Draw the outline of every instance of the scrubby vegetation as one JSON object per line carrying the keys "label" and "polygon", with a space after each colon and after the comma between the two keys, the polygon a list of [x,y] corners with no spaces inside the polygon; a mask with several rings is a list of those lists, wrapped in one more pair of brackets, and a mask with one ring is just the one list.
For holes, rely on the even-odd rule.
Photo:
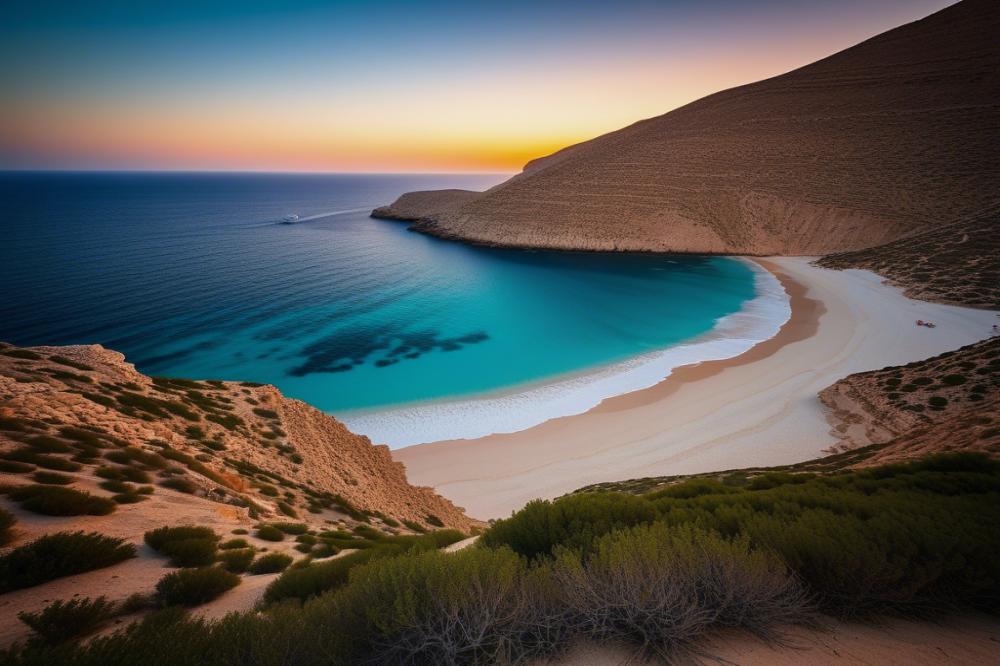
{"label": "scrubby vegetation", "polygon": [[226,570],[232,573],[243,573],[247,571],[254,559],[255,553],[255,549],[251,547],[245,547],[243,548],[233,548],[220,551],[217,558],[221,566]]}
{"label": "scrubby vegetation", "polygon": [[1000,564],[992,554],[1000,545],[1000,464],[979,454],[956,454],[908,464],[823,476],[808,474],[765,474],[744,488],[694,479],[641,497],[602,492],[573,495],[554,502],[533,502],[510,519],[500,521],[482,536],[483,544],[494,547],[506,546],[530,558],[549,556],[566,547],[590,552],[601,535],[631,526],[661,523],[677,529],[692,524],[731,538],[746,538],[755,546],[777,553],[804,583],[824,612],[845,616],[883,612],[904,612],[957,604],[986,608],[1000,600]]}
{"label": "scrubby vegetation", "polygon": [[165,575],[156,585],[157,601],[166,606],[178,605],[191,607],[209,602],[240,583],[241,577],[221,568],[208,566],[200,568],[184,569]]}
{"label": "scrubby vegetation", "polygon": [[28,544],[18,547],[0,557],[0,593],[32,586],[51,580],[113,565],[135,556],[135,547],[122,539],[109,537],[96,533],[72,532],[59,532],[44,536]]}
{"label": "scrubby vegetation", "polygon": [[263,597],[268,604],[288,599],[305,600],[337,588],[345,584],[352,569],[358,565],[381,559],[385,559],[406,553],[438,549],[463,539],[465,535],[455,530],[443,530],[425,535],[386,537],[376,544],[372,544],[356,553],[350,553],[330,561],[312,564],[306,567],[289,569],[279,578],[270,584]]}
{"label": "scrubby vegetation", "polygon": [[50,644],[57,644],[83,636],[96,630],[115,616],[115,605],[102,596],[96,599],[85,598],[75,598],[65,602],[60,600],[53,603],[36,613],[19,613],[17,617],[34,631],[38,640]]}
{"label": "scrubby vegetation", "polygon": [[104,515],[112,513],[115,509],[116,503],[110,499],[93,495],[87,492],[59,486],[39,484],[13,487],[6,489],[7,496],[12,500],[20,503],[21,507],[31,512],[53,516]]}
{"label": "scrubby vegetation", "polygon": [[257,575],[262,574],[275,573],[283,571],[292,563],[293,559],[291,556],[281,553],[269,553],[259,557],[250,567],[250,573]]}
{"label": "scrubby vegetation", "polygon": [[282,541],[285,535],[283,531],[272,525],[262,525],[257,529],[256,536],[262,540],[273,541]]}
{"label": "scrubby vegetation", "polygon": [[153,549],[169,557],[172,565],[179,567],[197,567],[206,566],[213,563],[216,558],[219,537],[208,527],[180,526],[178,527],[162,527],[145,533],[144,540]]}
{"label": "scrubby vegetation", "polygon": [[0,546],[6,545],[12,538],[12,529],[17,521],[13,514],[2,508],[0,508]]}
{"label": "scrubby vegetation", "polygon": [[[473,664],[519,663],[556,654],[577,637],[633,645],[641,655],[659,662],[690,659],[698,638],[715,629],[739,628],[768,639],[788,623],[811,622],[817,610],[841,616],[870,616],[877,613],[922,614],[944,608],[976,608],[995,613],[1000,604],[1000,464],[978,455],[952,455],[910,464],[826,474],[778,472],[680,481],[641,496],[602,491],[576,494],[553,501],[533,503],[487,530],[478,545],[449,555],[439,548],[464,536],[449,530],[419,535],[377,537],[362,527],[356,534],[342,530],[300,535],[299,544],[320,546],[335,540],[366,542],[369,546],[329,561],[292,565],[266,589],[263,608],[212,623],[162,612],[114,636],[93,639],[82,647],[30,647],[13,656],[16,664],[203,663],[306,664],[350,663]],[[161,603],[198,604],[227,588],[219,577],[233,575],[217,567],[178,571],[163,588],[185,590],[169,595],[161,590]]]}

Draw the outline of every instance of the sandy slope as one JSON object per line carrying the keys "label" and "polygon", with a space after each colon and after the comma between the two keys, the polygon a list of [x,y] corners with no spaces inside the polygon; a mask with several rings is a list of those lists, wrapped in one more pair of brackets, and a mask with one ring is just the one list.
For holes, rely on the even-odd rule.
{"label": "sandy slope", "polygon": [[[815,267],[805,258],[776,258],[763,263],[774,270],[791,294],[793,315],[777,337],[734,359],[683,368],[655,387],[605,401],[589,412],[548,422],[522,432],[470,440],[438,442],[395,450],[392,455],[406,465],[409,478],[415,483],[429,485],[479,518],[502,517],[536,497],[553,497],[590,483],[656,475],[679,474],[745,467],[788,464],[814,458],[835,442],[817,392],[851,373],[922,359],[987,337],[997,316],[994,312],[910,300],[871,272],[859,270],[837,271]],[[934,330],[915,326],[915,319],[933,320],[939,325]]]}

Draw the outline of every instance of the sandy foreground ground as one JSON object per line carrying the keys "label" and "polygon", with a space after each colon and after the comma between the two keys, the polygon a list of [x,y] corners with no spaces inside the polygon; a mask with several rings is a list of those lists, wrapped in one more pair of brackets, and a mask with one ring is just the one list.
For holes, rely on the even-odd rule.
{"label": "sandy foreground ground", "polygon": [[[995,618],[983,615],[966,615],[946,618],[939,622],[919,622],[900,619],[887,619],[879,624],[863,624],[827,619],[818,628],[788,627],[782,633],[781,644],[768,644],[744,631],[721,632],[696,645],[695,660],[707,666],[776,666],[825,665],[890,666],[989,665],[998,663],[997,656],[1000,652],[1000,622]],[[581,642],[559,659],[540,662],[532,666],[643,666],[644,662],[635,659],[634,651],[627,648]]]}
{"label": "sandy foreground ground", "polygon": [[[554,419],[523,431],[468,440],[434,442],[395,450],[392,456],[405,464],[410,483],[430,486],[480,520],[507,516],[533,498],[552,498],[591,483],[652,476],[693,473],[746,467],[790,464],[817,457],[836,442],[817,392],[848,374],[922,359],[989,337],[993,324],[1000,322],[995,312],[911,300],[872,272],[859,270],[837,271],[811,266],[809,257],[783,257],[758,261],[780,279],[791,299],[792,317],[775,337],[732,359],[702,363],[679,368],[657,386],[609,399],[583,414]],[[915,326],[916,319],[934,321],[936,329]]]}

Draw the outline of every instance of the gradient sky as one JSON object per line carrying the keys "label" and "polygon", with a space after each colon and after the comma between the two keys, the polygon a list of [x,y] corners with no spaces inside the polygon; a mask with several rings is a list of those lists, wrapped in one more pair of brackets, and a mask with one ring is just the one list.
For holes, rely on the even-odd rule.
{"label": "gradient sky", "polygon": [[671,109],[715,91],[785,72],[951,4],[950,0],[761,0],[683,0],[654,2],[386,2],[236,1],[2,0],[0,10],[0,168],[254,170],[408,172],[468,171],[515,172],[529,159]]}

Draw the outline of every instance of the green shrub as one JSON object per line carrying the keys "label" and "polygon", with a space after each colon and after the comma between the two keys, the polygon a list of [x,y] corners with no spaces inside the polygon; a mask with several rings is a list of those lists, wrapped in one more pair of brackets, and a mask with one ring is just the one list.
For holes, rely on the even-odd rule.
{"label": "green shrub", "polygon": [[167,460],[159,453],[147,451],[138,447],[131,446],[111,451],[105,454],[105,458],[112,461],[126,466],[137,465],[160,469],[167,467]]}
{"label": "green shrub", "polygon": [[408,528],[412,531],[419,533],[424,533],[427,531],[425,527],[419,523],[407,519],[403,519],[402,522],[404,526]]}
{"label": "green shrub", "polygon": [[245,548],[227,549],[219,552],[218,557],[218,561],[224,569],[232,573],[243,573],[250,567],[255,555],[255,549],[250,546]]}
{"label": "green shrub", "polygon": [[965,376],[956,374],[950,374],[941,378],[941,383],[946,385],[953,386],[965,384],[967,382],[967,378]]}
{"label": "green shrub", "polygon": [[288,503],[280,500],[277,504],[278,509],[284,514],[289,517],[293,518],[297,518],[298,514],[296,510]]}
{"label": "green shrub", "polygon": [[36,469],[35,465],[29,463],[10,460],[4,460],[0,459],[0,472],[13,473],[25,473],[30,472]]}
{"label": "green shrub", "polygon": [[83,467],[79,464],[56,455],[53,455],[41,453],[30,447],[22,447],[3,454],[3,456],[6,460],[32,464],[36,466],[59,471],[73,472],[78,471]]}
{"label": "green shrub", "polygon": [[538,500],[530,502],[511,518],[498,521],[480,538],[484,545],[492,547],[504,545],[529,558],[550,554],[556,545],[574,549],[585,549],[592,546],[594,539],[615,530],[651,523],[657,518],[657,510],[650,501],[644,498],[614,493],[588,493],[568,496],[554,502]]}
{"label": "green shrub", "polygon": [[171,477],[160,482],[160,486],[189,494],[194,494],[198,489],[198,485],[189,479],[182,477]]}
{"label": "green shrub", "polygon": [[431,525],[439,528],[443,528],[444,524],[442,520],[438,517],[432,514],[428,514],[425,519],[427,523]]}
{"label": "green shrub", "polygon": [[274,527],[289,535],[304,535],[308,530],[308,524],[300,523],[276,522],[270,524]]}
{"label": "green shrub", "polygon": [[597,539],[590,555],[582,559],[577,552],[558,549],[552,573],[561,592],[560,601],[573,618],[569,622],[594,640],[632,642],[645,651],[646,658],[674,658],[692,639],[716,627],[740,627],[770,639],[776,626],[809,620],[811,611],[806,592],[777,556],[752,549],[746,536],[732,541],[688,526],[673,529],[661,523],[610,533]]}
{"label": "green shrub", "polygon": [[61,440],[47,435],[37,435],[24,441],[34,449],[42,453],[66,453],[72,450],[70,446]]}
{"label": "green shrub", "polygon": [[349,583],[338,596],[336,607],[340,612],[338,623],[346,635],[354,637],[353,652],[344,657],[348,663],[418,664],[484,664],[529,662],[565,643],[570,633],[568,624],[561,622],[556,591],[551,584],[547,570],[531,569],[526,561],[505,549],[471,549],[451,556],[432,552],[377,561],[353,571]]}
{"label": "green shrub", "polygon": [[221,550],[238,549],[250,547],[250,545],[245,539],[239,538],[231,539],[227,541],[220,544],[218,548]]}
{"label": "green shrub", "polygon": [[62,485],[67,485],[73,483],[75,479],[73,477],[55,472],[47,471],[38,471],[31,477],[34,481],[41,484]]}
{"label": "green shrub", "polygon": [[4,349],[0,351],[0,355],[7,356],[13,358],[29,360],[40,360],[44,357],[36,353],[26,349]]}
{"label": "green shrub", "polygon": [[250,532],[247,529],[243,528],[236,528],[231,531],[232,534],[237,535],[246,535]]}
{"label": "green shrub", "polygon": [[346,583],[350,572],[354,567],[371,561],[399,556],[405,553],[439,549],[463,539],[466,536],[456,530],[441,530],[424,535],[405,535],[389,537],[375,545],[357,552],[347,554],[326,562],[314,563],[304,567],[288,569],[265,590],[264,599],[267,604],[289,599],[304,600],[341,587]]}
{"label": "green shrub", "polygon": [[94,632],[115,616],[115,605],[102,596],[96,599],[76,598],[66,602],[59,600],[47,606],[41,611],[34,613],[18,612],[18,618],[32,629],[42,642],[56,644],[75,639]]}
{"label": "green shrub", "polygon": [[29,485],[13,488],[7,493],[10,499],[20,503],[21,507],[31,512],[52,516],[107,515],[115,511],[115,504],[112,500],[70,488],[48,485]]}
{"label": "green shrub", "polygon": [[194,526],[179,526],[177,527],[162,527],[145,533],[144,540],[153,549],[169,557],[173,566],[184,567],[195,567],[206,566],[215,561],[218,541],[218,537],[211,528]]}
{"label": "green shrub", "polygon": [[262,525],[257,529],[256,536],[258,538],[269,541],[282,541],[284,538],[284,532],[272,525]]}
{"label": "green shrub", "polygon": [[918,462],[826,476],[768,474],[765,482],[739,489],[681,499],[660,492],[627,500],[641,505],[624,512],[604,508],[623,506],[614,493],[581,493],[550,502],[534,502],[509,519],[497,522],[480,540],[490,547],[508,546],[529,557],[548,557],[560,546],[587,552],[599,535],[629,526],[625,523],[638,519],[641,525],[656,521],[672,526],[696,525],[728,538],[747,537],[752,545],[778,554],[805,584],[825,612],[845,616],[891,611],[902,612],[949,604],[986,607],[1000,595],[1000,564],[988,554],[1000,548],[1000,464],[981,455],[961,454],[931,458]]}
{"label": "green shrub", "polygon": [[257,558],[250,567],[250,573],[255,575],[262,574],[275,573],[283,571],[292,563],[293,559],[291,556],[281,553],[268,553]]}
{"label": "green shrub", "polygon": [[122,539],[105,536],[97,533],[71,532],[49,534],[0,556],[0,593],[32,586],[51,580],[113,565],[135,556],[135,547]]}
{"label": "green shrub", "polygon": [[939,408],[943,408],[948,404],[948,400],[941,396],[933,396],[928,399],[928,404],[932,407]]}
{"label": "green shrub", "polygon": [[191,607],[209,602],[240,583],[240,577],[219,567],[203,567],[192,569],[183,569],[166,575],[156,585],[157,598],[162,605],[169,606],[177,605]]}
{"label": "green shrub", "polygon": [[276,411],[270,409],[258,408],[253,408],[253,413],[264,418],[271,419],[278,419],[279,417]]}

